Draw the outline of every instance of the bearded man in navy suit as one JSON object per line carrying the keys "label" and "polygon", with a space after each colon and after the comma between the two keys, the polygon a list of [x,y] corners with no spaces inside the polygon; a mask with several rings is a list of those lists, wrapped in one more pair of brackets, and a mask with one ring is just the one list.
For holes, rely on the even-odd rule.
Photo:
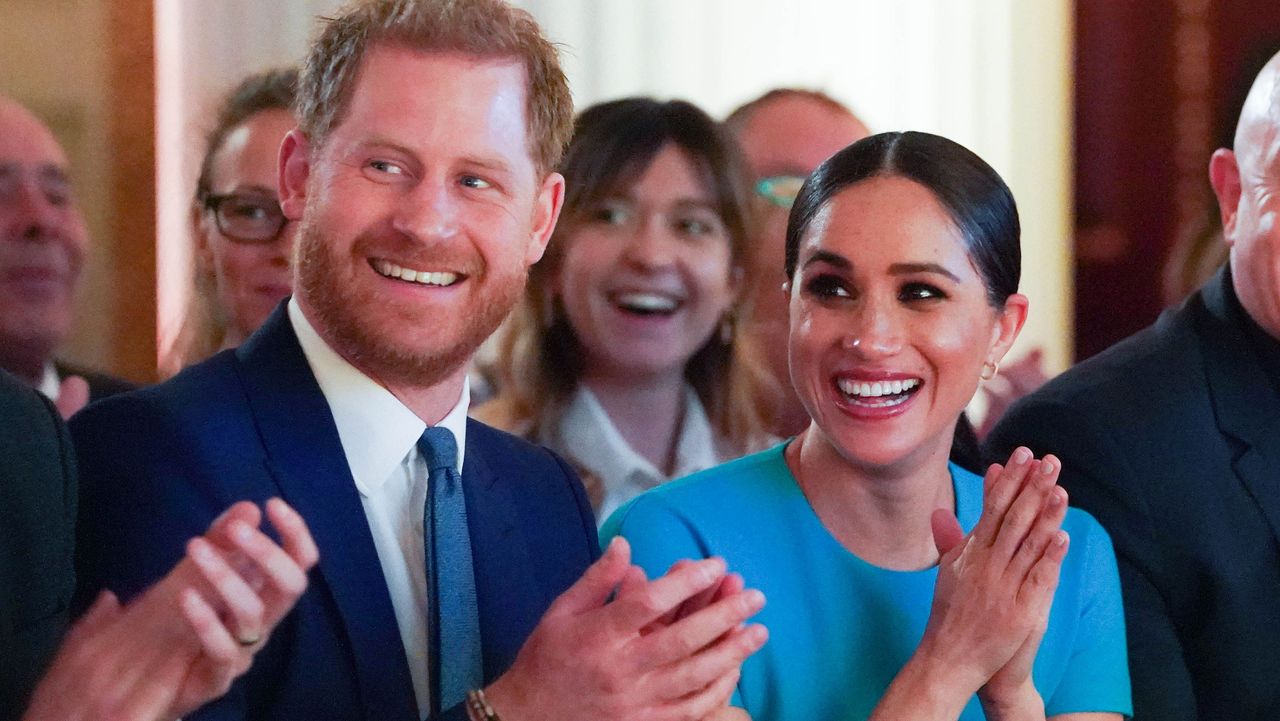
{"label": "bearded man in navy suit", "polygon": [[[192,715],[191,719],[463,719],[491,708],[509,721],[552,719],[696,719],[723,714],[742,660],[764,642],[763,629],[741,623],[764,602],[714,560],[685,565],[652,582],[630,564],[624,542],[600,557],[592,514],[576,475],[555,455],[466,418],[468,360],[519,297],[529,266],[541,257],[561,208],[565,181],[554,169],[571,129],[571,98],[554,49],[528,15],[497,0],[380,0],[356,6],[324,27],[305,63],[298,110],[301,125],[285,137],[279,157],[282,210],[300,228],[295,294],[240,349],[224,352],[159,386],[105,401],[79,414],[71,425],[84,480],[80,569],[83,585],[133,594],[175,560],[164,539],[191,536],[232,499],[280,496],[296,508],[312,529],[322,557],[309,589],[229,695]],[[474,572],[474,618],[432,618],[432,590],[424,565],[424,504],[435,478],[417,444],[428,427],[444,427],[456,442]],[[451,658],[430,659],[432,628],[478,622],[483,670],[466,703],[443,704],[437,693]]]}

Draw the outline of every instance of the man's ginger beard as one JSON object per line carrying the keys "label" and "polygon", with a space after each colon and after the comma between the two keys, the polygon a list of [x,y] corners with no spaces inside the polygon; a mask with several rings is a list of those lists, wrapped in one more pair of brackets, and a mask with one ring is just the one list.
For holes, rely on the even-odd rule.
{"label": "man's ginger beard", "polygon": [[[428,350],[420,351],[400,343],[394,327],[382,338],[376,329],[388,326],[368,323],[369,315],[392,311],[374,294],[359,291],[356,284],[343,282],[352,262],[349,257],[336,257],[333,244],[314,224],[304,222],[298,237],[297,292],[306,300],[318,332],[349,362],[384,385],[426,387],[438,384],[469,362],[476,350],[498,327],[521,296],[528,274],[528,268],[519,264],[516,272],[506,277],[491,276],[492,268],[476,262],[468,263],[466,283],[474,286],[471,295],[476,302],[466,310],[465,318],[434,322],[429,318],[440,344]],[[360,256],[359,249],[373,243],[365,236],[360,236],[350,252]]]}

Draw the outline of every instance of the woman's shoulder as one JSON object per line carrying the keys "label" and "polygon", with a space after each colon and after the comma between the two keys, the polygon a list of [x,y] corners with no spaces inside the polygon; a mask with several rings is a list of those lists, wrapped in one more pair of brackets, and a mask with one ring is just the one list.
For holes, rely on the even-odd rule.
{"label": "woman's shoulder", "polygon": [[641,517],[647,526],[655,515],[677,516],[685,523],[713,522],[717,519],[727,519],[744,509],[753,507],[790,475],[782,455],[783,444],[747,455],[665,483],[638,496],[619,509],[609,520],[609,525],[620,527]]}

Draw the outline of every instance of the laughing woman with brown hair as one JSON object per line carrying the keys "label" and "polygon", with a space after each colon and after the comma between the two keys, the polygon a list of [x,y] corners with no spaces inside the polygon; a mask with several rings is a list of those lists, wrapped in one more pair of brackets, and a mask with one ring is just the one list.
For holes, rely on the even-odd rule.
{"label": "laughing woman with brown hair", "polygon": [[755,377],[743,349],[734,343],[735,305],[744,285],[748,191],[736,147],[717,122],[687,102],[634,98],[597,105],[580,114],[562,166],[567,192],[563,213],[543,260],[532,268],[524,302],[504,333],[498,367],[499,397],[477,410],[477,417],[553,448],[582,472],[599,519],[645,489],[762,447],[768,442],[751,401]]}

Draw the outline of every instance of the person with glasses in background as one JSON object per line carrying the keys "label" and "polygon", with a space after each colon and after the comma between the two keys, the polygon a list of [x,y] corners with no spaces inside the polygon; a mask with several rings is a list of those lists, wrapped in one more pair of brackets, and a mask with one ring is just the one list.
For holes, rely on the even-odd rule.
{"label": "person with glasses in background", "polygon": [[296,124],[292,111],[297,81],[296,68],[270,70],[246,78],[227,95],[208,138],[191,214],[196,250],[193,293],[175,347],[175,360],[167,370],[173,373],[222,349],[237,347],[258,328],[276,306],[292,292],[290,261],[294,231],[281,211],[277,192],[276,166],[280,142]]}
{"label": "person with glasses in background", "polygon": [[851,110],[823,92],[778,87],[734,110],[724,122],[743,150],[759,202],[753,230],[754,282],[745,295],[743,333],[748,343],[759,352],[774,381],[764,387],[767,397],[760,402],[772,424],[771,432],[781,437],[792,436],[808,426],[809,417],[793,391],[786,356],[788,325],[786,297],[781,288],[786,225],[789,210],[803,182],[820,163],[839,150],[871,133]]}

